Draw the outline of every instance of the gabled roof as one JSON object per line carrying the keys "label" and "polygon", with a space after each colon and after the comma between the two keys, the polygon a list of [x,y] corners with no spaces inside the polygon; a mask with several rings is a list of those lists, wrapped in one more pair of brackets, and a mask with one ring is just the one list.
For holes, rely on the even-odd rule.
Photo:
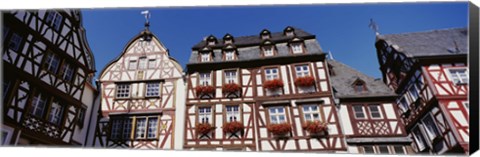
{"label": "gabled roof", "polygon": [[395,45],[399,47],[394,47],[398,51],[402,52],[408,57],[434,56],[455,55],[464,55],[468,53],[468,33],[467,28],[452,28],[450,29],[434,30],[430,31],[407,33],[395,34],[377,35],[377,41],[382,40],[386,41],[390,45]]}
{"label": "gabled roof", "polygon": [[[397,96],[394,92],[384,84],[382,80],[378,79],[375,79],[360,72],[340,62],[333,60],[327,60],[327,62],[331,67],[335,74],[330,76],[331,83],[336,92],[334,93],[336,97],[341,98],[351,98],[370,97],[374,97]],[[359,80],[364,81],[367,91],[360,93],[355,92],[354,87],[353,89],[353,84]]]}

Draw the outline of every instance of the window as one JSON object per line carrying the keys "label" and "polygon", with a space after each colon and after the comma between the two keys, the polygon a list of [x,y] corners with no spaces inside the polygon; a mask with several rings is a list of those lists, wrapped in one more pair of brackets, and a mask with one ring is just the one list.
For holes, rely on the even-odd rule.
{"label": "window", "polygon": [[60,124],[63,117],[63,106],[58,102],[54,101],[51,106],[50,109],[49,113],[48,118],[47,120],[52,123],[56,125],[58,125]]}
{"label": "window", "polygon": [[421,133],[420,129],[417,124],[417,126],[414,127],[412,133],[413,131],[413,137],[414,139],[418,150],[421,151],[425,149],[426,148],[425,144],[425,140]]}
{"label": "window", "polygon": [[201,54],[201,62],[209,62],[210,60],[210,53],[206,52],[202,53]]}
{"label": "window", "polygon": [[39,118],[42,118],[44,114],[45,107],[47,102],[47,98],[41,94],[40,93],[34,97],[32,103],[32,108],[30,112],[33,116],[35,116]]}
{"label": "window", "polygon": [[431,141],[432,141],[440,134],[437,128],[433,118],[430,114],[427,114],[422,120],[424,128],[425,128],[425,132],[430,140]]}
{"label": "window", "polygon": [[375,153],[374,150],[373,146],[363,146],[364,150],[364,153],[367,154],[374,154]]}
{"label": "window", "polygon": [[211,84],[211,78],[210,73],[201,73],[199,74],[200,76],[200,85],[207,86]]}
{"label": "window", "polygon": [[395,153],[396,154],[406,154],[404,148],[403,150],[403,146],[399,145],[394,145],[396,146],[393,146]]}
{"label": "window", "polygon": [[3,40],[6,39],[8,32],[9,34],[10,28],[6,26],[3,26],[2,29],[3,35],[2,33],[2,38]]}
{"label": "window", "polygon": [[129,63],[129,70],[136,70],[137,68],[137,61],[135,60],[130,60]]}
{"label": "window", "polygon": [[158,122],[157,118],[149,118],[148,121],[148,136],[146,137],[151,138],[156,138],[157,136],[157,130]]}
{"label": "window", "polygon": [[305,121],[311,121],[320,120],[319,109],[318,105],[303,105],[302,107]]}
{"label": "window", "polygon": [[151,69],[155,68],[156,64],[156,60],[154,59],[149,59],[148,62],[148,68]]}
{"label": "window", "polygon": [[48,53],[47,55],[46,64],[45,62],[46,66],[46,69],[50,72],[54,74],[58,73],[57,72],[60,61],[59,57],[56,55],[52,53]]}
{"label": "window", "polygon": [[365,117],[364,110],[362,105],[354,105],[353,108],[355,116],[355,118],[360,119],[365,119]]}
{"label": "window", "polygon": [[83,127],[83,123],[85,118],[86,109],[82,108],[79,110],[79,113],[77,123],[80,127]]}
{"label": "window", "polygon": [[275,124],[285,123],[286,121],[285,109],[282,107],[270,107],[269,109],[270,123]]}
{"label": "window", "polygon": [[379,150],[378,148],[379,151],[379,154],[389,154],[389,151],[388,146],[384,145],[382,145],[378,146]]}
{"label": "window", "polygon": [[128,98],[130,93],[130,84],[119,84],[118,83],[117,88],[116,94],[117,98]]}
{"label": "window", "polygon": [[225,60],[230,61],[230,60],[234,60],[235,55],[234,57],[234,51],[233,50],[229,50],[225,52]]}
{"label": "window", "polygon": [[139,138],[144,138],[146,133],[146,128],[145,130],[146,124],[146,118],[138,118],[136,122],[136,136],[134,137]]}
{"label": "window", "polygon": [[452,82],[456,84],[468,84],[469,80],[467,73],[467,69],[449,69],[450,74]]}
{"label": "window", "polygon": [[128,118],[124,120],[123,127],[123,139],[130,139],[131,135],[132,125],[132,120],[129,118]]}
{"label": "window", "polygon": [[112,123],[111,131],[110,136],[111,139],[118,139],[120,138],[121,130],[121,120],[113,120]]}
{"label": "window", "polygon": [[60,30],[60,28],[62,21],[63,18],[58,12],[50,11],[47,14],[46,23],[52,27],[56,30]]}
{"label": "window", "polygon": [[236,83],[237,81],[236,71],[234,70],[228,70],[230,71],[225,71],[225,82],[228,83]]}
{"label": "window", "polygon": [[160,84],[157,82],[153,83],[147,83],[146,94],[147,97],[159,96],[159,94]]}
{"label": "window", "polygon": [[416,101],[417,100],[419,96],[418,91],[415,85],[416,84],[412,84],[409,89],[408,88],[411,98],[412,96],[412,101]]}
{"label": "window", "polygon": [[147,63],[147,58],[145,57],[141,57],[139,60],[138,70],[139,69],[146,69]]}
{"label": "window", "polygon": [[20,48],[21,43],[23,39],[19,34],[15,33],[13,33],[10,39],[8,47],[10,47],[8,48],[14,51],[18,51]]}
{"label": "window", "polygon": [[4,77],[3,80],[3,98],[5,102],[7,98],[6,97],[8,93],[10,90],[10,89],[12,82],[10,79]]}
{"label": "window", "polygon": [[264,56],[273,56],[274,54],[274,47],[272,46],[265,46],[264,48],[263,46]]}
{"label": "window", "polygon": [[199,111],[199,115],[198,113],[199,119],[198,117],[199,123],[210,123],[211,115],[212,114],[211,111],[211,107],[199,107],[198,109]]}
{"label": "window", "polygon": [[371,117],[371,118],[375,119],[382,118],[382,115],[380,110],[380,106],[378,105],[370,105],[369,108],[370,113]]}
{"label": "window", "polygon": [[292,51],[294,54],[303,53],[303,51],[302,44],[300,43],[292,43],[291,45]]}
{"label": "window", "polygon": [[270,80],[277,79],[279,78],[278,72],[278,69],[276,68],[272,68],[268,69],[265,69],[265,74],[266,80]]}
{"label": "window", "polygon": [[408,111],[409,109],[409,105],[406,98],[404,97],[402,97],[399,102],[398,104],[399,104],[400,109],[404,112]]}
{"label": "window", "polygon": [[142,80],[144,76],[144,71],[138,71],[137,74],[137,80]]}
{"label": "window", "polygon": [[69,81],[71,81],[73,77],[74,70],[72,66],[70,64],[66,63],[64,63],[63,68],[63,76],[62,76],[64,80]]}
{"label": "window", "polygon": [[299,77],[303,77],[310,76],[309,71],[308,65],[299,65],[301,66],[297,66],[295,67],[296,71],[296,76]]}
{"label": "window", "polygon": [[2,129],[1,136],[2,141],[1,145],[6,145],[7,143],[8,132],[3,130]]}
{"label": "window", "polygon": [[365,88],[364,83],[360,81],[358,81],[354,84],[354,88],[355,92],[363,92]]}
{"label": "window", "polygon": [[240,119],[239,106],[237,105],[233,106],[226,106],[226,117],[227,115],[226,120],[228,122],[239,121]]}

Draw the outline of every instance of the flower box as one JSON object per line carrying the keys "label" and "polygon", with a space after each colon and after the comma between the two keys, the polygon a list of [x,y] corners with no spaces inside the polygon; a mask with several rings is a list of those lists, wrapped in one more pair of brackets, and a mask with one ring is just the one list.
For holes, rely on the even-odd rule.
{"label": "flower box", "polygon": [[197,94],[197,96],[200,96],[206,94],[211,94],[215,93],[215,87],[211,86],[197,86],[195,89],[195,90]]}
{"label": "flower box", "polygon": [[313,77],[309,76],[304,76],[306,77],[300,77],[296,78],[294,82],[296,86],[303,87],[313,86],[315,83],[315,79]]}
{"label": "flower box", "polygon": [[290,132],[291,132],[292,129],[290,124],[286,123],[281,123],[279,124],[271,124],[267,126],[267,130],[273,134],[274,135],[279,136],[283,136]]}
{"label": "flower box", "polygon": [[241,86],[235,83],[227,83],[229,84],[224,84],[222,87],[223,94],[224,93],[233,93],[237,92],[241,90]]}
{"label": "flower box", "polygon": [[311,134],[316,134],[325,133],[328,129],[327,124],[326,122],[322,122],[317,120],[318,121],[310,121],[306,122],[306,124],[302,127]]}
{"label": "flower box", "polygon": [[274,80],[269,80],[264,82],[263,85],[264,88],[266,89],[273,90],[278,88],[282,88],[284,85],[282,80],[278,79],[272,79]]}
{"label": "flower box", "polygon": [[196,128],[196,132],[199,134],[197,135],[204,135],[209,133],[215,129],[215,127],[212,127],[211,124],[207,123],[199,123],[201,124],[197,124],[195,130]]}
{"label": "flower box", "polygon": [[232,134],[236,133],[240,131],[243,131],[244,128],[243,123],[235,121],[233,122],[224,123],[223,128],[223,132],[226,133],[232,133]]}

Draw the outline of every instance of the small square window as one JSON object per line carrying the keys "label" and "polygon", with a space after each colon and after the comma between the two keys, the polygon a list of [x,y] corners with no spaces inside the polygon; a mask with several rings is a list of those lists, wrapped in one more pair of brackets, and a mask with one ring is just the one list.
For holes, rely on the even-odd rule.
{"label": "small square window", "polygon": [[378,105],[370,105],[369,108],[370,113],[371,117],[375,119],[382,118],[382,115],[380,110],[380,106]]}
{"label": "small square window", "polygon": [[130,92],[130,84],[119,84],[117,85],[116,94],[117,98],[128,98],[130,95],[129,96]]}
{"label": "small square window", "polygon": [[364,110],[362,105],[354,105],[353,108],[354,113],[355,117],[355,118],[360,119],[365,119],[365,115]]}
{"label": "small square window", "polygon": [[294,54],[303,53],[303,45],[300,43],[295,43],[291,45],[292,47],[292,51]]}
{"label": "small square window", "polygon": [[15,33],[13,33],[10,39],[8,47],[10,47],[8,48],[14,51],[18,51],[20,48],[21,43],[23,39],[19,34]]}
{"label": "small square window", "polygon": [[157,82],[153,83],[147,83],[146,94],[147,97],[159,96],[160,86],[161,85]]}
{"label": "small square window", "polygon": [[239,106],[237,105],[233,105],[235,106],[227,106],[225,107],[226,111],[226,121],[228,122],[239,121],[240,119],[240,115]]}
{"label": "small square window", "polygon": [[277,79],[279,78],[278,69],[276,68],[268,68],[270,69],[265,69],[265,74],[266,80],[270,80]]}
{"label": "small square window", "polygon": [[286,114],[284,108],[285,107],[270,107],[269,109],[270,123],[275,124],[285,123],[286,121]]}
{"label": "small square window", "polygon": [[230,61],[230,60],[234,60],[235,59],[234,56],[235,58],[234,51],[230,50],[228,51],[226,51],[225,54],[225,60]]}
{"label": "small square window", "polygon": [[151,69],[155,68],[156,66],[156,60],[154,59],[149,59],[148,64],[148,68]]}
{"label": "small square window", "polygon": [[451,81],[455,84],[468,84],[469,80],[468,76],[467,69],[449,69],[450,74],[451,78]]}
{"label": "small square window", "polygon": [[137,61],[135,60],[130,60],[129,63],[129,70],[136,70],[137,68]]}
{"label": "small square window", "polygon": [[138,70],[139,69],[146,69],[147,63],[147,58],[146,57],[143,57],[139,58]]}
{"label": "small square window", "polygon": [[225,71],[225,82],[228,83],[236,83],[237,81],[236,70],[227,70],[229,71]]}

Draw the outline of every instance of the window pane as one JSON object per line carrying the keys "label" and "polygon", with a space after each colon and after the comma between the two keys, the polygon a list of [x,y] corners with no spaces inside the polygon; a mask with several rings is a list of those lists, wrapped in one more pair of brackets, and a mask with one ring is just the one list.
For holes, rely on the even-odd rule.
{"label": "window pane", "polygon": [[121,121],[119,120],[113,120],[112,125],[110,137],[113,139],[118,139],[120,137]]}
{"label": "window pane", "polygon": [[357,105],[353,107],[356,119],[357,118],[365,118],[364,112],[363,110],[363,106]]}
{"label": "window pane", "polygon": [[365,146],[363,147],[364,149],[365,154],[374,154],[374,150],[372,146]]}
{"label": "window pane", "polygon": [[145,132],[146,132],[145,128],[146,124],[146,119],[144,118],[139,118],[141,119],[137,119],[136,132],[136,138],[144,138],[145,136]]}
{"label": "window pane", "polygon": [[404,146],[394,146],[395,154],[405,154],[403,147]]}
{"label": "window pane", "polygon": [[155,138],[157,135],[157,127],[158,123],[157,125],[158,121],[157,118],[149,118],[148,123],[148,138]]}
{"label": "window pane", "polygon": [[63,106],[61,105],[57,102],[53,102],[51,107],[50,108],[50,112],[47,119],[50,122],[54,124],[59,125],[63,116]]}
{"label": "window pane", "polygon": [[153,96],[159,96],[159,91],[160,87],[158,82],[154,82],[156,83],[147,83],[146,96],[150,97]]}
{"label": "window pane", "polygon": [[388,147],[386,146],[379,146],[379,150],[380,152],[378,153],[383,154],[389,154]]}
{"label": "window pane", "polygon": [[128,118],[129,119],[125,119],[124,121],[123,130],[123,139],[130,139],[132,124],[132,120]]}

